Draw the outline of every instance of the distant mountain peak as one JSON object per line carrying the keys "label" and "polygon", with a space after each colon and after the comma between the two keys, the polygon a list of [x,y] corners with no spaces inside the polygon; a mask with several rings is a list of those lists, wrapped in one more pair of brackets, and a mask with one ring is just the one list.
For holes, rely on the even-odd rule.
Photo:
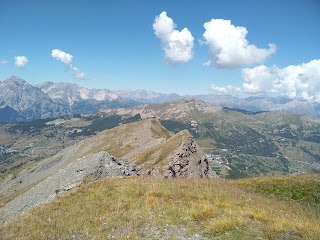
{"label": "distant mountain peak", "polygon": [[245,98],[234,97],[217,95],[200,95],[196,97],[212,105],[226,107],[234,109],[240,109],[252,112],[270,111],[285,112],[297,114],[304,114],[316,116],[320,116],[320,104],[315,102],[309,102],[304,100],[298,99],[291,99],[287,97],[283,96],[273,97],[275,96],[262,97],[264,96],[253,96]]}
{"label": "distant mountain peak", "polygon": [[172,102],[173,103],[179,104],[183,104],[196,107],[198,108],[201,107],[199,108],[208,107],[213,107],[213,106],[206,102],[196,98],[192,98],[188,97],[189,98],[182,98]]}
{"label": "distant mountain peak", "polygon": [[20,79],[20,78],[14,75],[10,76],[7,80],[12,79]]}
{"label": "distant mountain peak", "polygon": [[3,82],[3,83],[8,84],[20,85],[24,85],[29,84],[24,80],[15,76],[12,76],[8,78],[4,81]]}

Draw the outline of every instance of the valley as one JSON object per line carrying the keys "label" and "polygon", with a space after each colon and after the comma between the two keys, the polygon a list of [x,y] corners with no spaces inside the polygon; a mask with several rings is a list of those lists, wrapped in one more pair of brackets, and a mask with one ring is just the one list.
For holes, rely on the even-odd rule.
{"label": "valley", "polygon": [[1,164],[2,172],[31,160],[35,161],[55,154],[67,147],[89,136],[93,136],[101,131],[124,124],[148,118],[158,118],[163,126],[174,133],[187,129],[202,148],[206,154],[216,155],[220,159],[229,164],[223,164],[227,170],[225,176],[232,178],[251,176],[312,172],[320,170],[320,119],[311,116],[272,112],[258,113],[245,113],[235,110],[212,106],[204,102],[194,99],[182,99],[169,103],[145,105],[139,107],[112,109],[95,114],[87,115],[77,115],[53,119],[46,119],[23,123],[11,124],[0,124],[1,138],[0,142],[2,159]]}

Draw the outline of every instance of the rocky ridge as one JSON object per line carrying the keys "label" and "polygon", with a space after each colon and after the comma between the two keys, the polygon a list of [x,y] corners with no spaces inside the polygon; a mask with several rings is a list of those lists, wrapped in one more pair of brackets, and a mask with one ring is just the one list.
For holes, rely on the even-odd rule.
{"label": "rocky ridge", "polygon": [[222,111],[222,107],[213,106],[200,100],[193,98],[183,98],[169,103],[157,104],[151,104],[135,107],[125,108],[111,109],[107,109],[102,112],[111,114],[124,115],[131,115],[140,114],[142,118],[147,118],[154,117],[160,119],[174,118],[175,119],[182,119],[187,117],[196,112],[199,112],[207,114],[213,114],[218,113]]}
{"label": "rocky ridge", "polygon": [[[0,224],[9,221],[16,216],[28,211],[36,206],[44,204],[54,200],[74,188],[79,186],[85,181],[93,181],[105,177],[133,176],[142,175],[165,178],[207,178],[215,177],[214,172],[209,168],[208,163],[204,155],[188,131],[183,131],[175,135],[171,133],[162,126],[158,120],[154,119],[140,120],[142,121],[122,125],[113,129],[104,131],[95,136],[83,140],[65,149],[59,153],[49,158],[42,161],[36,166],[25,171],[15,178],[3,182],[1,188],[0,194],[13,194],[17,191],[23,193],[0,209]],[[145,157],[143,163],[137,161],[141,156]],[[120,159],[107,152],[113,152],[122,159]],[[155,154],[147,157],[148,153],[153,151]],[[170,148],[168,152],[168,145]]]}
{"label": "rocky ridge", "polygon": [[34,207],[50,202],[76,187],[80,186],[85,179],[92,181],[105,177],[126,176],[135,176],[139,175],[139,169],[132,164],[126,161],[120,160],[107,153],[108,152],[101,151],[89,157],[77,159],[66,167],[60,170],[53,175],[47,178],[26,192],[10,202],[2,208],[0,208],[0,224],[8,221],[18,215],[28,211]]}
{"label": "rocky ridge", "polygon": [[216,174],[209,168],[208,161],[205,157],[204,153],[201,150],[194,140],[190,133],[186,130],[177,134],[183,135],[187,135],[187,139],[183,142],[170,159],[168,163],[165,167],[165,171],[164,176],[168,178],[184,178],[189,177],[211,178],[216,177]]}
{"label": "rocky ridge", "polygon": [[200,148],[196,143],[191,135],[186,129],[174,135],[162,143],[154,147],[147,149],[143,152],[134,156],[129,160],[142,168],[142,174],[156,177],[173,178],[212,178],[217,177],[214,171],[209,168],[208,161]]}

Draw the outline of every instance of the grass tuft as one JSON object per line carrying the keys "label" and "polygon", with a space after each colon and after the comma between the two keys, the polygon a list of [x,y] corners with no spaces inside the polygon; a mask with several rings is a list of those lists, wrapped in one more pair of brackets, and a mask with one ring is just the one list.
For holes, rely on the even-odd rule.
{"label": "grass tuft", "polygon": [[191,215],[192,219],[196,220],[197,221],[202,221],[214,218],[217,214],[217,212],[216,208],[211,205],[207,204],[203,204],[199,206],[195,206],[191,211]]}
{"label": "grass tuft", "polygon": [[238,218],[232,217],[228,217],[226,218],[225,218],[214,220],[209,228],[209,233],[210,233],[214,235],[220,235],[233,230],[237,227],[242,225],[243,224],[242,221]]}
{"label": "grass tuft", "polygon": [[251,220],[258,221],[266,223],[270,222],[270,213],[268,211],[260,209],[252,208],[254,209],[250,209],[247,213],[246,211],[243,215],[249,217]]}

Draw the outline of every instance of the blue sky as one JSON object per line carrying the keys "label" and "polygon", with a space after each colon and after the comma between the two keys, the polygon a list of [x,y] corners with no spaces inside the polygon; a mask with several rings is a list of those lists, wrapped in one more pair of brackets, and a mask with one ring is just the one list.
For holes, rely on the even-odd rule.
{"label": "blue sky", "polygon": [[[183,94],[201,94],[218,93],[255,94],[265,92],[311,100],[320,101],[320,2],[316,0],[246,1],[196,1],[148,0],[142,1],[126,0],[102,1],[28,0],[0,0],[0,81],[14,74],[33,84],[47,81],[76,83],[82,86],[92,88],[127,89],[142,89]],[[227,27],[237,35],[239,29],[245,28],[247,32],[243,39],[248,44],[237,53],[237,49],[232,47],[239,39],[224,41],[215,37],[221,35],[216,26],[222,26],[223,33]],[[154,25],[156,16],[161,20],[171,19],[178,32],[186,27],[193,39],[178,34],[177,40],[172,32],[166,33],[162,28],[158,36]],[[185,40],[190,43],[186,58],[169,58],[166,54],[164,48],[172,46],[172,37],[175,42]],[[62,55],[52,57],[53,48],[73,56],[71,62],[63,62]],[[207,39],[203,35],[206,30],[203,25],[211,21]],[[250,50],[251,45],[262,51],[270,51],[263,56],[256,50]],[[27,62],[23,59],[14,59],[18,56],[26,56]],[[275,44],[275,50],[270,49],[269,44]],[[213,21],[221,18],[226,21]],[[169,49],[174,56],[175,50]]]}

